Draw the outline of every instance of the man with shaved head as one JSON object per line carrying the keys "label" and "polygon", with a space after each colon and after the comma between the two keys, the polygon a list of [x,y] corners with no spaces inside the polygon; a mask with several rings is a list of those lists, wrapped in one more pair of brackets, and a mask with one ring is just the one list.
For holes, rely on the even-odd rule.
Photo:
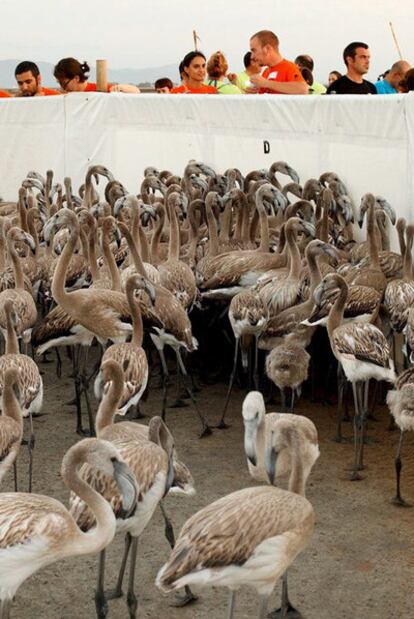
{"label": "man with shaved head", "polygon": [[395,94],[401,91],[400,84],[403,80],[406,73],[411,67],[409,63],[405,60],[401,60],[394,63],[384,79],[377,81],[375,85],[377,90],[377,94]]}
{"label": "man with shaved head", "polygon": [[265,29],[254,34],[250,40],[251,61],[256,64],[265,68],[262,75],[252,75],[249,80],[250,84],[246,89],[246,93],[292,94],[308,94],[308,86],[303,78],[299,68],[294,63],[284,59],[279,50],[279,41],[277,36],[272,32]]}

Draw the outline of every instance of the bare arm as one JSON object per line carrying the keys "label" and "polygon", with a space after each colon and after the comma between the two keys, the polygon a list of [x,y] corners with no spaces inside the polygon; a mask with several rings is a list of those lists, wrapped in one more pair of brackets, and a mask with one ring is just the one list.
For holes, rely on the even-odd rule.
{"label": "bare arm", "polygon": [[116,84],[111,87],[110,88],[110,92],[116,92],[131,93],[136,94],[140,93],[140,89],[136,86],[129,84]]}
{"label": "bare arm", "polygon": [[257,75],[259,76],[251,76],[250,79],[251,82],[257,89],[262,88],[276,92],[284,94],[308,94],[309,85],[304,81],[278,82],[273,80],[269,80],[262,77],[263,76]]}

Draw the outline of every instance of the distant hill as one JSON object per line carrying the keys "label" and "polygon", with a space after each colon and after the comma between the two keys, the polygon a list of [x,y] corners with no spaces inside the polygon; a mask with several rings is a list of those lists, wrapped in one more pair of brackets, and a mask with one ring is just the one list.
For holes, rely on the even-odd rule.
{"label": "distant hill", "polygon": [[[108,78],[110,82],[119,83],[129,83],[138,84],[148,82],[152,83],[157,79],[161,77],[168,77],[174,82],[178,82],[178,66],[174,64],[158,67],[154,67],[138,69],[137,68],[113,69],[108,69]],[[0,87],[9,88],[15,87],[14,70],[20,60],[8,59],[10,60],[0,60]],[[37,63],[41,72],[43,85],[51,87],[56,86],[56,81],[53,75],[54,64],[40,61]],[[95,80],[95,70],[93,69],[90,75],[91,82]]]}

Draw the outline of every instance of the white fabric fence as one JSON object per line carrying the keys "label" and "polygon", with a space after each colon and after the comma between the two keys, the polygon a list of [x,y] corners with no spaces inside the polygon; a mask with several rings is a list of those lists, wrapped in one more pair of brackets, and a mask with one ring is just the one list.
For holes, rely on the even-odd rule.
{"label": "white fabric fence", "polygon": [[100,163],[110,168],[131,192],[137,192],[146,166],[151,165],[180,174],[189,159],[203,160],[219,171],[238,166],[242,172],[268,166],[275,160],[286,160],[296,169],[302,179],[319,176],[323,171],[334,170],[343,178],[356,202],[367,191],[382,195],[388,199],[400,215],[412,221],[414,206],[414,95],[402,95],[364,97],[352,96],[246,96],[138,95],[86,93],[55,97],[7,100],[0,100],[0,195],[5,199],[16,199],[18,187],[28,171],[34,169],[43,173],[52,167],[58,180],[70,175],[76,188],[82,183],[88,165]]}

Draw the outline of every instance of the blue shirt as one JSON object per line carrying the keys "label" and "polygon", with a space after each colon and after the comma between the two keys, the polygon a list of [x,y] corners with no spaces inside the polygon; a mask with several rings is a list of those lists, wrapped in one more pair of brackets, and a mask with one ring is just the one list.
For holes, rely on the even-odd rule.
{"label": "blue shirt", "polygon": [[388,81],[384,79],[384,80],[377,81],[375,84],[377,90],[377,94],[397,94],[397,91],[394,87],[390,85]]}

